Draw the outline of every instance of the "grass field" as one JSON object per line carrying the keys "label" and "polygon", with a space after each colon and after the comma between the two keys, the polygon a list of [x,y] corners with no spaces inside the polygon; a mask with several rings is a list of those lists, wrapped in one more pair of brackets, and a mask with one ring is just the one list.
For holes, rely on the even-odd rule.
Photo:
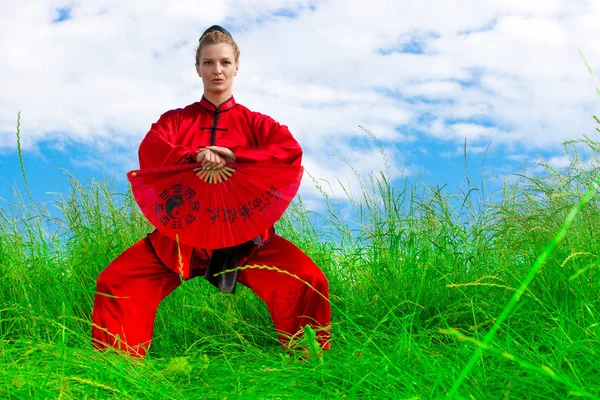
{"label": "grass field", "polygon": [[161,304],[156,322],[155,337],[149,356],[142,360],[91,350],[90,318],[97,275],[120,253],[151,230],[128,193],[116,193],[111,182],[80,181],[70,176],[71,191],[58,195],[52,205],[39,204],[27,196],[27,186],[14,191],[14,198],[2,203],[0,218],[0,398],[237,399],[259,398],[406,399],[454,398],[477,399],[537,399],[600,398],[600,205],[594,180],[599,172],[600,144],[587,139],[565,144],[572,165],[561,171],[544,164],[542,173],[524,176],[493,194],[483,186],[476,187],[467,179],[462,189],[429,187],[425,183],[391,182],[385,171],[361,178],[363,194],[340,201],[323,196],[327,209],[319,214],[308,212],[301,201],[295,202],[276,229],[299,246],[319,264],[329,278],[333,313],[332,348],[322,356],[301,360],[280,350],[265,305],[249,290],[241,287],[234,296],[221,294],[201,278],[186,282]]}

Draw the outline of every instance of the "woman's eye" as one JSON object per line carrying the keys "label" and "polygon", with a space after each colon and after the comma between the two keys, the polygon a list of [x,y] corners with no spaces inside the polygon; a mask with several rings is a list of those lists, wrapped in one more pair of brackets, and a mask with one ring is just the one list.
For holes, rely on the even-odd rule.
{"label": "woman's eye", "polygon": [[206,61],[205,60],[204,65],[209,65],[212,63],[210,61]]}

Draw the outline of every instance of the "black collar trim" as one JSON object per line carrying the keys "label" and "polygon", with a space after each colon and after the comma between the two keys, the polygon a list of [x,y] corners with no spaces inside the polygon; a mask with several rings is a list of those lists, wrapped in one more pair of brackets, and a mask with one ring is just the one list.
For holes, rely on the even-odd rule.
{"label": "black collar trim", "polygon": [[237,104],[235,101],[234,97],[232,96],[218,107],[211,102],[203,96],[200,102],[201,107],[208,111],[215,112],[220,112],[227,111],[232,108]]}

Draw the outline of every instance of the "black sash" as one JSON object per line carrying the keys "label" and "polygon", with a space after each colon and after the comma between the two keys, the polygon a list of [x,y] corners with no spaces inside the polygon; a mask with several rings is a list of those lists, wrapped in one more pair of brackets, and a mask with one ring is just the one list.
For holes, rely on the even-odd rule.
{"label": "black sash", "polygon": [[238,270],[222,274],[223,271],[238,267],[239,261],[249,254],[252,249],[257,245],[263,245],[260,236],[252,240],[236,246],[219,249],[213,251],[209,260],[207,268],[204,277],[212,284],[218,288],[221,292],[228,293],[235,293]]}

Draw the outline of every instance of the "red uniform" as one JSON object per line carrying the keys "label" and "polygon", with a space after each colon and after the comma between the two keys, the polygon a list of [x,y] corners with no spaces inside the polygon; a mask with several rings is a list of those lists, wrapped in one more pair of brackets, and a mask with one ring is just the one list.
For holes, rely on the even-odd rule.
{"label": "red uniform", "polygon": [[[121,254],[99,275],[92,319],[92,335],[95,348],[116,347],[136,356],[144,356],[151,343],[156,311],[160,302],[185,279],[201,275],[205,271],[212,252],[178,243],[155,230]],[[140,145],[139,156],[141,169],[195,162],[195,156],[201,147],[215,145],[231,149],[240,163],[266,163],[301,164],[302,150],[287,128],[267,116],[247,109],[231,98],[217,108],[203,97],[201,101],[180,109],[168,111],[154,124]],[[300,280],[287,274],[267,269],[246,269],[238,272],[237,281],[250,288],[266,303],[274,325],[282,344],[286,346],[290,337],[296,336],[307,323],[317,329],[317,339],[324,348],[329,348],[330,305],[328,299],[328,284],[324,275],[308,256],[287,240],[275,234],[272,228],[261,235],[262,244],[257,244],[239,261],[239,265],[263,265],[275,267],[297,276]]]}

